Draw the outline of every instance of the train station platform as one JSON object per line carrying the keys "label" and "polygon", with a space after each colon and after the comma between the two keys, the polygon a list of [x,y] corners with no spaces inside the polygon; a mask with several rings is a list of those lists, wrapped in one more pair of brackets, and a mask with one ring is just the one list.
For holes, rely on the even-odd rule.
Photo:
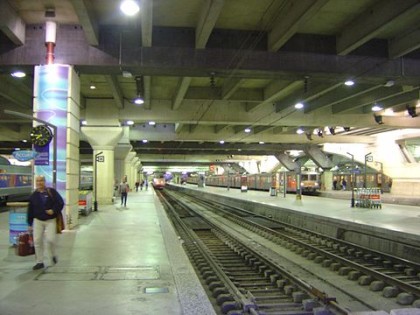
{"label": "train station platform", "polygon": [[[243,192],[239,189],[232,188],[228,189],[219,187],[207,186],[200,188],[195,185],[190,184],[181,186],[186,188],[213,194],[225,196],[231,198],[284,208],[313,215],[322,216],[334,219],[357,223],[419,236],[420,238],[420,208],[416,206],[409,206],[396,203],[390,203],[382,202],[382,209],[351,207],[351,191],[339,191],[330,193],[327,197],[306,195],[302,195],[302,199],[298,201],[295,194],[286,194],[286,198],[283,195],[271,196],[268,191],[260,191],[250,190]],[[393,199],[398,198],[398,196],[394,196]]]}
{"label": "train station platform", "polygon": [[15,254],[15,250],[9,243],[8,211],[0,213],[0,315],[41,315],[50,314],[71,315],[100,314],[104,315],[153,314],[215,314],[213,309],[187,257],[183,251],[182,246],[153,190],[149,187],[149,191],[129,192],[126,208],[120,207],[118,199],[114,205],[98,206],[98,210],[80,218],[80,224],[76,229],[58,234],[58,263],[54,266],[41,270],[33,271],[34,256],[19,257]]}
{"label": "train station platform", "polygon": [[351,207],[351,191],[338,191],[330,198],[317,196],[303,195],[301,200],[297,199],[295,194],[271,196],[268,191],[261,191],[249,190],[244,192],[239,189],[208,186],[201,187],[191,184],[185,185],[173,185],[181,189],[191,190],[193,195],[206,195],[205,198],[226,204],[244,208],[254,213],[270,217],[306,229],[351,242],[392,255],[396,255],[412,261],[420,262],[420,208],[416,206],[410,206],[392,203],[383,203],[381,208],[367,208]]}

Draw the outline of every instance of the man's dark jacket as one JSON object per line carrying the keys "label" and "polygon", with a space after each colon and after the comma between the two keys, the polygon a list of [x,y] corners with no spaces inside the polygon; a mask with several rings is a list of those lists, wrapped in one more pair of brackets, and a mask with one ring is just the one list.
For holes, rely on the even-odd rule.
{"label": "man's dark jacket", "polygon": [[[34,218],[43,221],[49,220],[57,217],[57,214],[62,210],[64,206],[64,202],[61,196],[55,189],[51,188],[46,188],[47,196],[45,206],[42,201],[42,195],[39,191],[35,190],[30,197],[28,207],[28,215],[27,217],[29,226],[32,226]],[[54,211],[53,215],[48,215],[45,211],[51,209]]]}

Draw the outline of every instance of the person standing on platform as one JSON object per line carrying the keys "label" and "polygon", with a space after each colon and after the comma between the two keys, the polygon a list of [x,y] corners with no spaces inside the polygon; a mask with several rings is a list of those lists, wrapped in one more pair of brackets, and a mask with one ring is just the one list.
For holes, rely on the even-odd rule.
{"label": "person standing on platform", "polygon": [[[64,201],[60,194],[53,188],[46,187],[44,176],[36,176],[36,190],[31,194],[28,205],[28,230],[33,233],[35,252],[36,265],[31,269],[36,270],[41,269],[45,267],[44,262],[47,258],[52,261],[52,264],[56,264],[58,261],[56,253],[56,218],[58,213],[61,212],[64,206]],[[46,248],[43,247],[45,242]]]}
{"label": "person standing on platform", "polygon": [[140,183],[138,181],[135,183],[136,191],[137,193],[139,188]]}
{"label": "person standing on platform", "polygon": [[333,183],[333,190],[337,190],[337,180],[338,179],[334,178]]}
{"label": "person standing on platform", "polygon": [[342,187],[342,190],[346,190],[346,187],[347,183],[345,179],[343,178],[341,183]]}
{"label": "person standing on platform", "polygon": [[127,178],[125,176],[119,186],[119,192],[121,196],[121,206],[127,207],[126,206],[127,199],[129,188],[129,186],[127,182]]}

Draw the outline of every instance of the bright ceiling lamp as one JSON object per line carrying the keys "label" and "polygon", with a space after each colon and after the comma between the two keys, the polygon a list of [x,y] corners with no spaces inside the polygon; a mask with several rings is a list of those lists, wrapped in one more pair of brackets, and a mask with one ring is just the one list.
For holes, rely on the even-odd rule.
{"label": "bright ceiling lamp", "polygon": [[22,78],[26,76],[26,73],[22,71],[14,71],[16,72],[12,72],[11,75],[13,77],[18,78]]}
{"label": "bright ceiling lamp", "polygon": [[133,16],[138,13],[140,9],[139,6],[136,1],[132,0],[125,0],[121,2],[120,9],[125,15],[129,16]]}
{"label": "bright ceiling lamp", "polygon": [[244,131],[246,133],[250,133],[251,132],[251,128],[245,128]]}
{"label": "bright ceiling lamp", "polygon": [[297,134],[303,134],[305,132],[302,128],[298,128],[296,131]]}
{"label": "bright ceiling lamp", "polygon": [[144,103],[144,97],[143,99],[144,91],[143,84],[143,80],[142,76],[137,76],[135,77],[136,85],[137,96],[133,101],[136,105],[140,105]]}
{"label": "bright ceiling lamp", "polygon": [[384,108],[383,107],[377,104],[374,104],[371,109],[371,110],[375,112],[380,111]]}
{"label": "bright ceiling lamp", "polygon": [[300,102],[297,103],[293,106],[297,109],[302,109],[304,106],[304,104]]}
{"label": "bright ceiling lamp", "polygon": [[344,84],[347,86],[352,86],[356,83],[352,80],[346,80]]}

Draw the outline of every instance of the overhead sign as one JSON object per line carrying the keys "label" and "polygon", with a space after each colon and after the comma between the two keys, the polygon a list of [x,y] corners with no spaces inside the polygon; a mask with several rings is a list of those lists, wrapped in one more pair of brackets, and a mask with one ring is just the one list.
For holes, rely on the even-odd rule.
{"label": "overhead sign", "polygon": [[13,157],[19,161],[23,162],[31,160],[38,156],[38,152],[37,152],[33,150],[17,150],[19,151],[15,151],[12,153]]}

